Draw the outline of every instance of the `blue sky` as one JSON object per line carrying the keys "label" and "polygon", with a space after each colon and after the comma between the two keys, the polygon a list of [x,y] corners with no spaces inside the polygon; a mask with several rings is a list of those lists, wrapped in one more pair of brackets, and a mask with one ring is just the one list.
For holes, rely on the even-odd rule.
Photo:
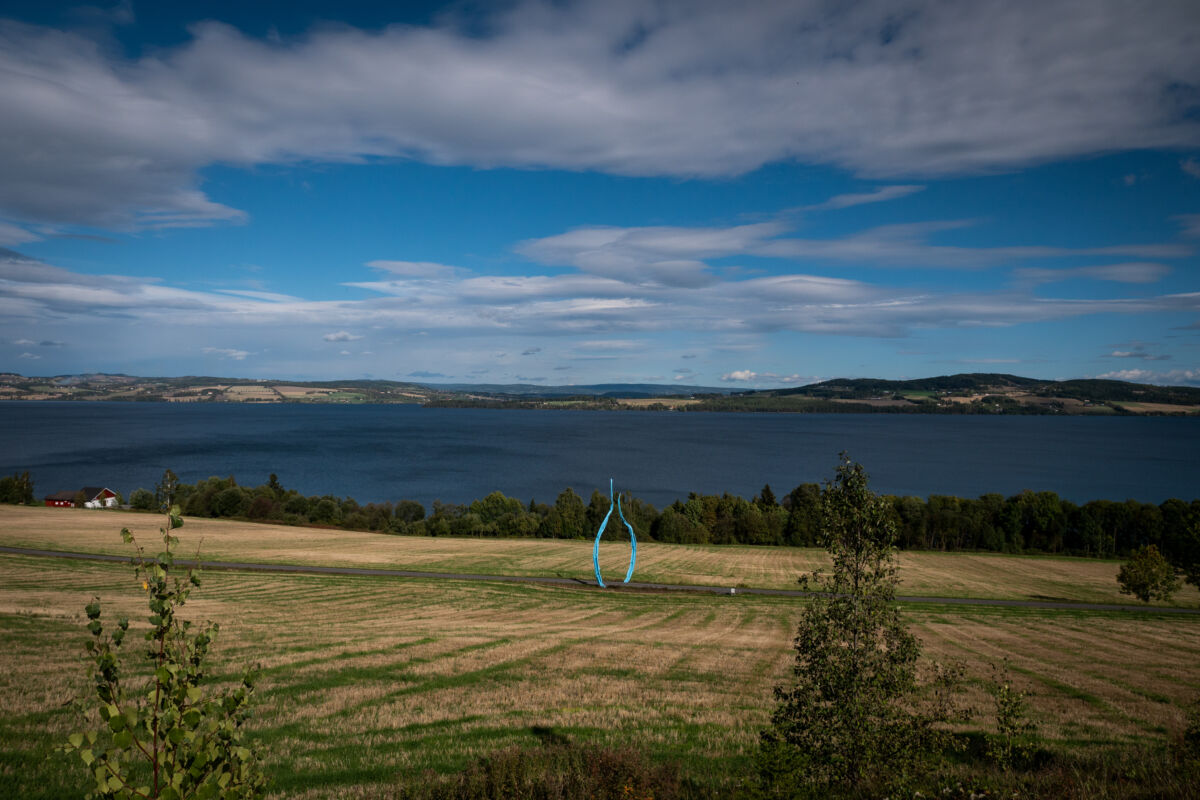
{"label": "blue sky", "polygon": [[1101,377],[1200,386],[1200,16],[1193,2],[795,2],[247,3],[126,3],[95,7],[9,0],[0,12],[0,370],[39,376],[89,371],[311,379],[370,377],[428,382],[655,383],[764,388],[838,377],[912,377],[984,370],[1050,378]]}

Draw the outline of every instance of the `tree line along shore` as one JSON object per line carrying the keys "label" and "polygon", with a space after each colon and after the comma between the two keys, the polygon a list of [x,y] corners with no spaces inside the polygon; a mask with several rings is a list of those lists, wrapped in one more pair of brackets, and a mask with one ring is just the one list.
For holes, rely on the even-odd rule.
{"label": "tree line along shore", "polygon": [[[889,515],[898,532],[896,543],[901,549],[1059,555],[1123,559],[1136,550],[1153,544],[1174,566],[1200,580],[1200,500],[1169,499],[1161,503],[1097,500],[1078,505],[1048,491],[1025,491],[1014,495],[986,494],[974,499],[951,496],[883,496]],[[181,483],[170,469],[153,489],[138,488],[129,495],[127,505],[136,510],[157,511],[171,496],[187,516],[318,526],[403,535],[571,539],[593,537],[610,508],[609,497],[595,490],[587,500],[568,487],[550,503],[509,497],[498,491],[465,504],[434,502],[430,509],[413,500],[361,504],[351,497],[309,496],[283,486],[273,473],[267,483],[253,487],[239,485],[234,477],[211,477],[193,484]],[[709,495],[694,493],[661,509],[628,494],[621,494],[622,510],[640,538],[667,543],[817,547],[822,524],[820,506],[821,486],[804,482],[779,498],[768,484],[751,500],[731,494]],[[0,478],[0,502],[33,504],[35,495],[27,473]],[[614,536],[629,538],[623,526],[610,525]]]}

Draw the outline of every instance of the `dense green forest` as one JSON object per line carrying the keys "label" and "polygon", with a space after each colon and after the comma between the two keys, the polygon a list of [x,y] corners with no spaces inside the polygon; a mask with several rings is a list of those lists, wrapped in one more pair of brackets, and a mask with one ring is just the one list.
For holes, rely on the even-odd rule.
{"label": "dense green forest", "polygon": [[[1137,548],[1153,544],[1179,566],[1200,562],[1200,500],[1170,499],[1158,505],[1136,501],[1097,500],[1078,505],[1053,493],[1026,491],[1015,495],[987,494],[977,498],[884,496],[902,549],[1050,554],[1121,559]],[[361,504],[351,498],[306,495],[281,485],[274,474],[267,483],[253,488],[239,485],[234,477],[214,477],[192,484],[180,484],[169,471],[155,490],[137,489],[127,498],[134,509],[158,510],[170,494],[188,516],[241,519],[296,525],[312,525],[404,535],[553,538],[591,538],[610,508],[608,496],[594,490],[587,500],[568,487],[550,503],[523,500],[495,492],[466,504],[434,502],[430,510],[413,500]],[[622,509],[640,537],[668,543],[818,546],[821,523],[819,484],[805,482],[779,498],[768,485],[750,500],[732,494],[706,495],[693,493],[661,510],[629,494],[622,495]],[[2,494],[6,502],[29,502],[33,491],[26,475],[0,479],[0,488],[22,489]],[[624,527],[609,523],[616,537],[624,534]]]}
{"label": "dense green forest", "polygon": [[[1200,500],[1169,499],[1160,504],[1100,499],[1077,505],[1052,492],[1025,491],[1015,495],[985,494],[979,498],[884,496],[899,533],[897,544],[904,549],[1052,554],[1120,559],[1139,546],[1153,545],[1179,563],[1200,546]],[[157,510],[169,492],[186,515],[344,528],[404,535],[567,538],[591,538],[610,508],[608,497],[597,490],[585,499],[568,487],[550,503],[514,498],[497,491],[464,505],[435,501],[429,510],[415,500],[361,504],[349,497],[311,496],[283,487],[273,474],[267,483],[253,488],[239,485],[233,476],[134,490],[127,500],[134,509]],[[707,495],[693,493],[661,510],[625,493],[621,506],[640,537],[669,543],[818,546],[820,485],[805,482],[779,498],[768,485],[750,500],[733,494]],[[0,502],[32,503],[34,489],[27,473],[0,478]],[[625,529],[610,524],[618,537]]]}

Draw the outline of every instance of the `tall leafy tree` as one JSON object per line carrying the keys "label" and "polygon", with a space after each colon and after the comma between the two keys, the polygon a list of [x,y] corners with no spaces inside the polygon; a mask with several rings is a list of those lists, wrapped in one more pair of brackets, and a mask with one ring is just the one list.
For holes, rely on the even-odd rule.
{"label": "tall leafy tree", "polygon": [[904,780],[921,755],[943,739],[933,726],[948,716],[948,707],[923,708],[917,703],[919,642],[904,626],[896,601],[895,528],[887,502],[870,491],[865,470],[844,455],[833,480],[821,492],[821,538],[833,562],[830,574],[801,578],[801,585],[816,590],[802,614],[794,644],[796,652],[793,684],[775,688],[777,704],[769,727],[762,735],[759,765],[764,787],[771,796],[823,796],[840,789],[857,795],[870,784]]}

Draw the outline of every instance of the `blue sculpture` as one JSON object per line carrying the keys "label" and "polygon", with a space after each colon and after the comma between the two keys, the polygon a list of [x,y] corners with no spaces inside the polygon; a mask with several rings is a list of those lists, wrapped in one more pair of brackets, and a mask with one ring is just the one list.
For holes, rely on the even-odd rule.
{"label": "blue sculpture", "polygon": [[[594,569],[598,585],[602,588],[607,588],[602,578],[598,560],[599,545],[601,537],[607,525],[613,509],[613,481],[610,477],[610,508],[599,528],[594,543],[593,555]],[[615,505],[621,520],[629,531],[632,550],[628,570],[623,583],[628,583],[632,576],[635,568],[637,549],[637,543],[633,528],[623,515],[620,504],[620,495],[615,498]]]}

